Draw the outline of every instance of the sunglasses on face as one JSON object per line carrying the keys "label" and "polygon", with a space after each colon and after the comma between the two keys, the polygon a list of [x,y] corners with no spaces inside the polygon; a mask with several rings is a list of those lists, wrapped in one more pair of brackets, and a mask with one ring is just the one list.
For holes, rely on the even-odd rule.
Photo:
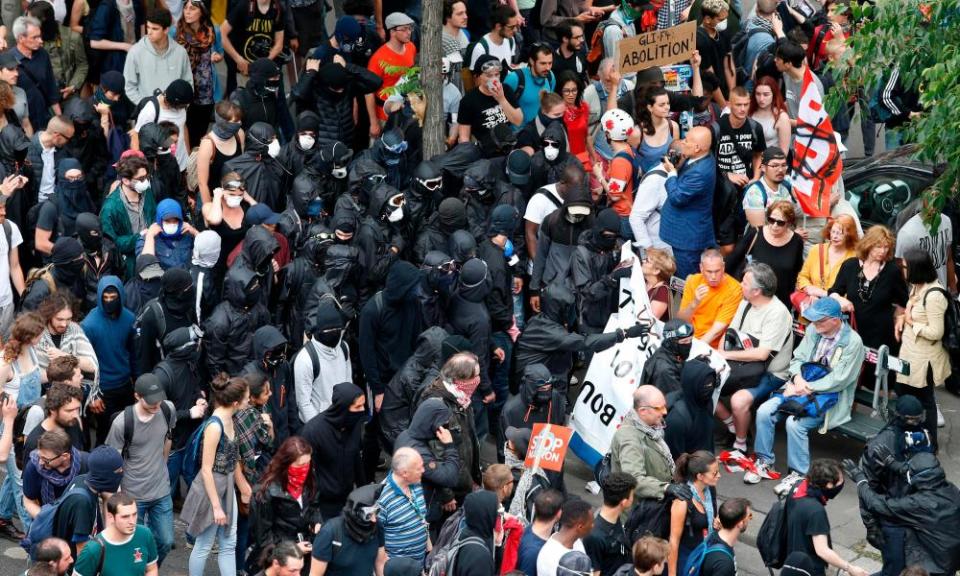
{"label": "sunglasses on face", "polygon": [[784,220],[778,219],[772,217],[767,217],[767,221],[770,225],[781,226],[779,227],[784,227],[788,225],[788,222]]}

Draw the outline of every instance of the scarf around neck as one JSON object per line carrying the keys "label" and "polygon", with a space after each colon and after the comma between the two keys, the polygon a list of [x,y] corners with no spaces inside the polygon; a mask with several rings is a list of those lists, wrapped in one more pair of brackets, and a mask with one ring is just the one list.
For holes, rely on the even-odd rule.
{"label": "scarf around neck", "polygon": [[637,414],[635,410],[630,410],[627,416],[635,428],[655,442],[653,444],[669,463],[671,475],[675,472],[675,463],[668,447],[664,439],[664,428],[653,428],[642,421]]}
{"label": "scarf around neck", "polygon": [[42,480],[41,485],[41,499],[43,504],[54,502],[57,498],[54,488],[62,488],[70,484],[77,475],[80,469],[81,462],[80,453],[76,448],[71,448],[71,466],[68,472],[62,473],[55,469],[48,469],[43,467],[40,463],[39,451],[35,449],[30,453],[30,459]]}

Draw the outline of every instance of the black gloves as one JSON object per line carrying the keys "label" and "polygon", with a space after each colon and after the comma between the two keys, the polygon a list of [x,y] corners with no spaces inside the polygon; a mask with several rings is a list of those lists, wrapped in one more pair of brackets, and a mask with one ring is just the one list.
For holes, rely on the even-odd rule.
{"label": "black gloves", "polygon": [[610,272],[610,277],[614,280],[618,281],[625,278],[629,278],[632,274],[632,267],[619,267]]}
{"label": "black gloves", "polygon": [[848,477],[858,485],[863,481],[867,481],[863,472],[857,464],[852,459],[844,459],[841,464]]}
{"label": "black gloves", "polygon": [[887,445],[879,444],[875,446],[870,454],[876,462],[884,468],[890,469],[892,471],[896,474],[902,474],[906,467],[906,463],[897,460]]}
{"label": "black gloves", "polygon": [[638,323],[626,330],[625,333],[626,338],[634,338],[638,337],[643,336],[649,333],[650,329],[649,325],[645,324]]}
{"label": "black gloves", "polygon": [[667,485],[664,495],[678,500],[687,501],[691,500],[693,496],[692,490],[685,484],[671,483]]}

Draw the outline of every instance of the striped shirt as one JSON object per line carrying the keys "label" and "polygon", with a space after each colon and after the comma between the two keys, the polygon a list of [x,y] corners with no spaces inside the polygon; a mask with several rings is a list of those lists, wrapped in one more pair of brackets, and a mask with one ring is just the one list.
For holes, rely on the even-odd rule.
{"label": "striped shirt", "polygon": [[391,473],[384,481],[384,487],[378,500],[379,510],[377,520],[383,534],[384,548],[389,557],[405,557],[421,560],[425,560],[428,534],[426,524],[427,505],[425,501],[421,484],[409,485],[412,497],[408,497],[396,483]]}

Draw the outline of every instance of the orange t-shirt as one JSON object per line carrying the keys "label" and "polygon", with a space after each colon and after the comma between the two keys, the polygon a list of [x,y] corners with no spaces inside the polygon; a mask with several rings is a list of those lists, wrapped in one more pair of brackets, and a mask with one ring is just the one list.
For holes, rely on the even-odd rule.
{"label": "orange t-shirt", "polygon": [[[609,180],[608,195],[612,207],[620,217],[629,217],[632,209],[634,191],[633,186],[633,173],[634,167],[632,161],[622,157],[614,157],[610,164],[608,179]],[[635,157],[635,151],[629,146],[627,152],[631,157]]]}
{"label": "orange t-shirt", "polygon": [[[732,277],[726,274],[718,287],[709,289],[707,294],[692,315],[691,322],[694,328],[694,336],[700,338],[710,330],[716,321],[729,325],[733,319],[742,298],[741,285]],[[697,288],[706,282],[702,274],[696,273],[687,277],[680,306],[682,310],[693,302]],[[713,348],[718,348],[724,339],[722,332],[714,341],[709,343]]]}
{"label": "orange t-shirt", "polygon": [[383,104],[387,97],[382,91],[395,85],[403,75],[403,71],[396,74],[387,74],[383,67],[400,67],[409,68],[415,65],[416,47],[411,41],[404,45],[404,54],[398,54],[387,44],[382,45],[372,56],[368,64],[368,69],[384,80],[380,89],[375,93],[378,101],[377,113],[380,120],[386,120],[386,116],[383,110]]}

